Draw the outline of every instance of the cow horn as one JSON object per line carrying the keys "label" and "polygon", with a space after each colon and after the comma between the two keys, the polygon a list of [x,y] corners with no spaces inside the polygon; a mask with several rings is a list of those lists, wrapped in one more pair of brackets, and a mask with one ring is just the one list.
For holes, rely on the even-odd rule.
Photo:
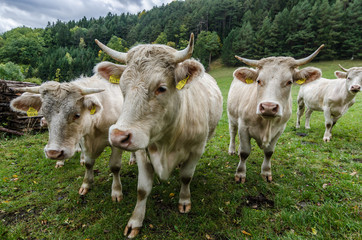
{"label": "cow horn", "polygon": [[296,60],[296,65],[299,66],[303,65],[311,61],[320,51],[325,45],[323,43],[316,51],[309,56],[307,57],[302,59]]}
{"label": "cow horn", "polygon": [[111,57],[116,60],[120,62],[124,62],[125,63],[127,59],[127,53],[119,52],[108,47],[96,39],[95,40],[96,44],[106,53]]}
{"label": "cow horn", "polygon": [[339,64],[339,66],[343,71],[348,72],[349,69],[346,69]]}
{"label": "cow horn", "polygon": [[194,35],[195,34],[191,33],[189,42],[188,46],[184,49],[176,52],[174,55],[176,62],[177,63],[181,62],[191,57],[193,52],[194,44]]}
{"label": "cow horn", "polygon": [[28,92],[37,94],[40,93],[40,86],[37,86],[33,87],[28,87],[12,88],[12,89],[16,91],[24,92]]}
{"label": "cow horn", "polygon": [[236,55],[235,54],[235,58],[236,58],[241,61],[250,66],[257,67],[259,67],[259,60],[253,60],[245,58],[240,57]]}
{"label": "cow horn", "polygon": [[104,91],[106,89],[94,88],[81,88],[81,93],[82,95],[86,95],[90,94],[97,93]]}

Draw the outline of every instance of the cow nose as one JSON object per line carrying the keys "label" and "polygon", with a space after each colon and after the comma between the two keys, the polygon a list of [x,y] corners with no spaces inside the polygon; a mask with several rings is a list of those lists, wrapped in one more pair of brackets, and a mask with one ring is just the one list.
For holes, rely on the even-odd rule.
{"label": "cow nose", "polygon": [[269,102],[264,102],[259,105],[259,107],[260,113],[264,116],[268,116],[275,117],[279,110],[279,105],[275,103]]}
{"label": "cow nose", "polygon": [[360,85],[352,85],[351,87],[351,91],[356,92],[360,91],[361,87]]}
{"label": "cow nose", "polygon": [[53,159],[55,159],[60,160],[64,158],[64,151],[62,150],[58,151],[60,150],[46,150],[45,152],[48,158]]}
{"label": "cow nose", "polygon": [[123,148],[127,148],[131,143],[132,138],[132,134],[128,131],[122,131],[118,129],[113,129],[111,133],[110,139],[113,146]]}

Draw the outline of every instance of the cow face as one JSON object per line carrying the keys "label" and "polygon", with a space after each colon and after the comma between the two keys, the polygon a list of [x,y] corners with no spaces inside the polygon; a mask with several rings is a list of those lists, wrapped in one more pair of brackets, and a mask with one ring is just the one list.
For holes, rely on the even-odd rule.
{"label": "cow face", "polygon": [[110,127],[109,132],[109,140],[112,145],[129,151],[134,151],[145,148],[150,144],[160,140],[168,132],[168,128],[175,124],[177,112],[179,112],[181,98],[180,97],[183,91],[187,91],[188,85],[192,83],[204,70],[201,64],[193,60],[186,60],[191,54],[193,46],[193,34],[188,47],[181,58],[179,52],[172,48],[162,45],[140,45],[130,50],[127,54],[127,66],[122,75],[120,80],[120,84],[124,97],[124,103],[122,111],[117,123]]}
{"label": "cow face", "polygon": [[318,69],[310,67],[299,70],[290,63],[295,59],[284,57],[272,57],[270,58],[262,59],[260,66],[256,69],[244,68],[239,68],[234,73],[234,77],[246,84],[254,84],[257,89],[257,106],[256,113],[264,118],[283,117],[285,108],[290,109],[291,101],[291,86],[295,83],[304,84],[318,79],[321,75],[321,71]]}
{"label": "cow face", "polygon": [[[236,56],[235,57],[241,61],[251,66],[256,67],[256,69],[242,68],[237,69],[234,73],[234,78],[239,80],[247,84],[256,84],[257,92],[257,105],[256,114],[264,118],[269,118],[282,117],[286,114],[288,114],[287,119],[291,113],[291,87],[293,83],[304,84],[315,80],[321,77],[321,71],[318,69],[310,67],[299,70],[298,67],[311,61],[325,45],[321,45],[314,53],[307,57],[302,59],[296,60],[290,57],[271,57],[258,60],[252,60]],[[286,111],[285,109],[290,109]]]}
{"label": "cow face", "polygon": [[25,93],[12,101],[11,106],[14,109],[21,112],[26,112],[31,106],[41,112],[49,130],[49,140],[44,149],[45,154],[48,158],[60,160],[72,157],[75,153],[76,147],[84,133],[84,125],[89,124],[91,117],[102,111],[102,107],[99,101],[91,95],[88,96],[87,94],[103,91],[103,89],[83,89],[72,83],[65,83],[61,84],[56,82],[47,82],[39,87],[22,89],[31,91],[34,93]]}
{"label": "cow face", "polygon": [[341,68],[346,72],[336,71],[335,73],[336,77],[346,79],[346,88],[350,93],[354,94],[358,93],[361,89],[362,83],[362,67],[355,67],[348,69],[344,69],[342,66]]}

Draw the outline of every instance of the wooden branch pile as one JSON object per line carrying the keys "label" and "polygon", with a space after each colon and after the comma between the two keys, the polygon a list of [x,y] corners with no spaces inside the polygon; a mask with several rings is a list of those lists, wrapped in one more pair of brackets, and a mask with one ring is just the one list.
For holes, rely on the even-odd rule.
{"label": "wooden branch pile", "polygon": [[37,86],[37,84],[25,82],[12,81],[4,80],[0,80],[0,132],[5,132],[11,134],[19,135],[23,135],[24,133],[33,131],[37,131],[41,130],[40,121],[43,116],[29,117],[25,114],[15,112],[10,109],[10,101],[15,98],[21,95],[21,93],[13,91],[11,88]]}

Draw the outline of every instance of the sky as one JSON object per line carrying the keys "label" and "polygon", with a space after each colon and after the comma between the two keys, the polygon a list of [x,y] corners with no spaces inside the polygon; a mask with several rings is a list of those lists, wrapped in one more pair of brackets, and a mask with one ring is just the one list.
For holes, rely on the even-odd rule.
{"label": "sky", "polygon": [[146,10],[150,10],[154,6],[160,6],[164,3],[167,4],[173,0],[0,0],[0,34],[14,28],[21,26],[25,26],[33,28],[45,28],[49,22],[56,22],[59,18],[59,20],[67,22],[71,20],[79,20],[85,16],[89,19],[92,17],[97,18],[101,16],[106,16],[108,12],[115,14],[120,14],[124,12],[137,13]]}

